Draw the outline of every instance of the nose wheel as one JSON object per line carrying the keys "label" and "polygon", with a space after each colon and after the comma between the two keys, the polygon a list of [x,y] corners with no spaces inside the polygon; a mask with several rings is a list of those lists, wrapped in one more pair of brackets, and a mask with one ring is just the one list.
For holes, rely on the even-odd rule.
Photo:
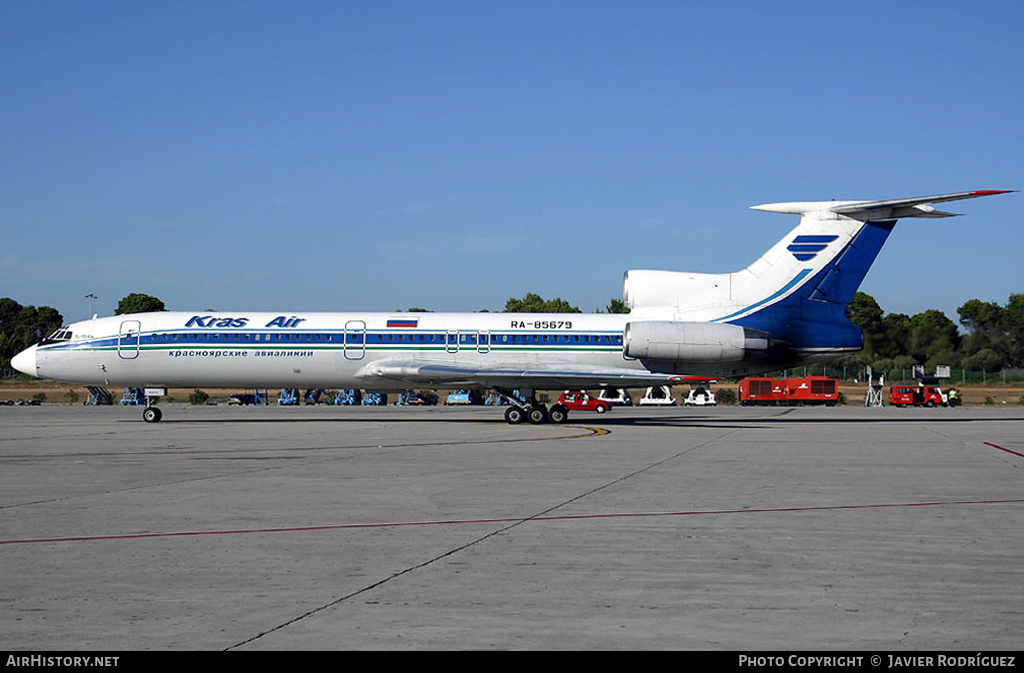
{"label": "nose wheel", "polygon": [[155,404],[156,400],[166,395],[166,388],[158,387],[146,387],[144,391],[146,402],[146,407],[143,412],[143,420],[148,423],[158,423],[162,418],[162,412]]}

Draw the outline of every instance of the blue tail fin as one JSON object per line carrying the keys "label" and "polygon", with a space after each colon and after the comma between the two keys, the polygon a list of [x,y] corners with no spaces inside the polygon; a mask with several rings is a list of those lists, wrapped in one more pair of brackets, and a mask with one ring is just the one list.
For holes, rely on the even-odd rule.
{"label": "blue tail fin", "polygon": [[792,293],[758,310],[728,322],[768,332],[774,341],[781,341],[801,350],[856,351],[863,346],[861,331],[846,317],[846,306],[852,299],[895,225],[896,220],[865,222],[849,243],[840,249],[823,268],[813,275],[807,273]]}
{"label": "blue tail fin", "polygon": [[682,321],[729,323],[767,332],[771,341],[809,356],[815,352],[832,355],[862,348],[861,332],[846,318],[846,309],[899,218],[909,217],[926,218],[950,217],[955,214],[936,210],[931,204],[1005,193],[1001,191],[988,190],[880,201],[830,201],[767,204],[753,207],[758,210],[802,215],[799,224],[754,263],[735,273],[711,274],[657,271],[627,271],[624,292],[625,303],[634,313]]}

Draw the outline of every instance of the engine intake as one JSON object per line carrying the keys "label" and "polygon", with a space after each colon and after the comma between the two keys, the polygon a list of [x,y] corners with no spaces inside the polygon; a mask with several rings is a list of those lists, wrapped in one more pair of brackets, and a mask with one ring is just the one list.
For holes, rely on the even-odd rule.
{"label": "engine intake", "polygon": [[680,362],[734,362],[766,354],[769,344],[768,334],[762,331],[726,324],[677,321],[643,321],[627,323],[624,333],[624,353],[629,357],[645,360]]}

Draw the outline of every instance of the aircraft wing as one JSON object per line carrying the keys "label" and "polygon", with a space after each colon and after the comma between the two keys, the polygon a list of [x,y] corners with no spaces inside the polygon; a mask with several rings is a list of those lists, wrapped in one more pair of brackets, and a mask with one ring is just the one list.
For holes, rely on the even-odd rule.
{"label": "aircraft wing", "polygon": [[359,376],[369,382],[375,379],[392,382],[396,385],[434,387],[447,386],[488,388],[579,389],[611,387],[642,387],[712,381],[717,379],[705,377],[657,374],[624,368],[619,369],[613,368],[597,371],[592,369],[574,368],[570,365],[557,369],[517,369],[457,367],[448,365],[386,361],[369,364]]}
{"label": "aircraft wing", "polygon": [[935,218],[955,216],[959,214],[940,211],[932,208],[931,204],[974,198],[1005,193],[1009,190],[976,190],[972,191],[930,196],[877,201],[853,202],[844,202],[828,209],[834,212],[858,219],[891,219],[909,217]]}

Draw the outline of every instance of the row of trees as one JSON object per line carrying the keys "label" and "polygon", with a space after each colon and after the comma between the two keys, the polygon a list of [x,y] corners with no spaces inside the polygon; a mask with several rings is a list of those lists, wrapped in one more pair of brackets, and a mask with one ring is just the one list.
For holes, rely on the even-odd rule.
{"label": "row of trees", "polygon": [[[560,298],[546,300],[535,293],[529,293],[522,298],[508,298],[503,312],[512,313],[583,313],[579,308]],[[629,310],[621,299],[611,299],[603,313],[628,313]],[[602,313],[598,309],[596,313]]]}
{"label": "row of trees", "polygon": [[949,365],[956,369],[988,373],[1024,366],[1024,294],[1011,294],[1005,305],[971,299],[958,308],[958,317],[964,332],[940,310],[932,309],[910,316],[900,313],[885,313],[871,295],[859,291],[848,306],[847,315],[864,333],[864,348],[862,352],[846,359],[849,364],[871,365],[875,371],[885,371],[922,365],[930,372],[938,365]]}

